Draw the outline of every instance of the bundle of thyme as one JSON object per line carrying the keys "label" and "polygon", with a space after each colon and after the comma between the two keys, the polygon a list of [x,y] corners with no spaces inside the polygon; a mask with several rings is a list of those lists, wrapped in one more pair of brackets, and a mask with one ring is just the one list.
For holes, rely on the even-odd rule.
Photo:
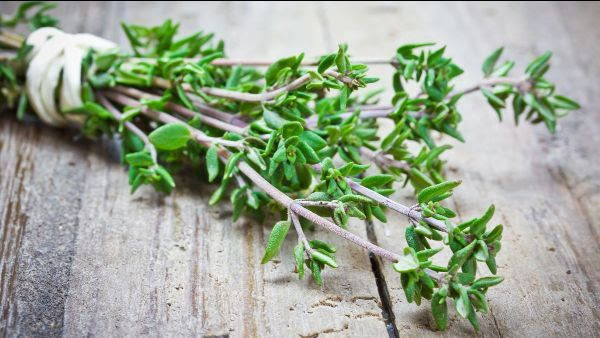
{"label": "bundle of thyme", "polygon": [[[145,27],[123,23],[122,27],[129,40],[132,54],[96,37],[67,34],[51,27],[58,22],[46,13],[53,5],[40,2],[24,3],[14,15],[0,17],[0,95],[2,110],[15,112],[19,119],[33,112],[47,124],[78,127],[89,138],[116,134],[120,139],[123,163],[128,166],[132,194],[144,183],[168,193],[176,186],[172,173],[185,164],[204,169],[210,182],[218,182],[209,204],[228,199],[233,206],[233,220],[246,213],[279,215],[267,241],[262,264],[276,257],[292,226],[299,242],[293,251],[299,278],[309,275],[321,286],[325,269],[338,268],[335,247],[310,232],[316,225],[362,247],[389,262],[398,273],[407,300],[419,305],[423,298],[431,300],[432,313],[439,330],[447,328],[449,300],[453,302],[458,313],[478,329],[476,312],[488,313],[487,290],[503,280],[497,274],[496,257],[501,247],[502,225],[490,226],[495,206],[490,206],[482,215],[462,223],[451,221],[457,214],[444,204],[461,182],[444,179],[444,162],[439,156],[452,147],[438,143],[432,135],[443,134],[464,142],[459,126],[462,116],[456,105],[465,94],[482,93],[501,120],[507,104],[512,105],[515,123],[522,119],[543,124],[554,133],[557,119],[580,106],[574,101],[555,93],[555,85],[543,77],[549,69],[551,55],[548,51],[531,62],[520,77],[509,76],[514,61],[499,62],[504,49],[495,50],[483,63],[483,80],[465,90],[455,90],[454,81],[464,71],[432,43],[401,45],[390,59],[362,61],[350,57],[348,46],[342,44],[337,51],[307,62],[304,53],[271,62],[227,59],[223,41],[214,42],[214,35],[200,32],[181,38],[177,37],[178,25],[167,19],[161,26]],[[349,218],[386,220],[387,209],[406,215],[405,248],[384,249],[348,231]],[[388,64],[395,69],[392,80],[394,95],[389,105],[378,105],[379,90],[365,92],[364,88],[378,80],[368,76],[368,64]],[[388,198],[398,189],[411,185],[416,201],[408,206]],[[396,126],[381,139],[377,118],[391,119]],[[34,32],[27,39],[9,30],[21,23],[27,23]],[[432,257],[447,247],[453,253],[447,263],[434,263]],[[406,88],[419,87],[419,93],[410,93]],[[488,270],[492,275],[481,277]]]}

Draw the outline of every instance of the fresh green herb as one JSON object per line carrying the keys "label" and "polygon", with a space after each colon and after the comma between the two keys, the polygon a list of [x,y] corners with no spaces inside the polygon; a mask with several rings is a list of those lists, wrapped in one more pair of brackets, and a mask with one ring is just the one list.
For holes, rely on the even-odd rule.
{"label": "fresh green herb", "polygon": [[[457,214],[445,203],[461,182],[445,180],[443,154],[450,149],[436,134],[444,134],[464,142],[459,126],[463,118],[457,103],[469,93],[480,92],[500,117],[511,106],[516,123],[523,117],[533,123],[543,123],[553,133],[558,119],[580,105],[571,99],[555,93],[555,85],[544,77],[550,67],[551,53],[545,53],[529,64],[521,77],[509,77],[514,61],[499,62],[505,49],[497,49],[482,64],[484,78],[478,84],[456,92],[455,81],[464,71],[445,54],[445,47],[437,48],[431,42],[400,46],[387,63],[395,68],[392,83],[394,94],[389,106],[376,106],[378,92],[361,90],[377,80],[368,76],[368,65],[351,57],[347,44],[313,62],[302,53],[275,61],[265,69],[251,67],[251,62],[228,61],[223,42],[213,40],[215,34],[199,32],[180,38],[177,34],[179,25],[167,19],[163,25],[151,27],[121,24],[134,52],[132,56],[121,51],[99,52],[91,51],[85,59],[82,97],[83,107],[62,114],[83,114],[83,133],[93,138],[101,134],[120,135],[124,163],[128,165],[132,193],[145,183],[168,193],[176,186],[171,172],[180,164],[201,167],[210,182],[219,183],[209,202],[212,206],[229,194],[235,220],[243,214],[262,215],[269,211],[279,217],[268,238],[262,264],[278,256],[292,224],[299,240],[292,253],[300,279],[308,270],[317,284],[322,285],[329,269],[344,265],[333,256],[338,250],[330,244],[315,238],[309,240],[304,231],[312,231],[315,226],[343,237],[390,262],[399,277],[407,301],[419,304],[425,299],[431,300],[432,315],[439,330],[447,328],[449,303],[478,330],[476,312],[487,313],[486,291],[503,280],[497,274],[496,257],[501,247],[503,225],[489,226],[495,210],[493,204],[481,216],[460,224],[452,220]],[[19,51],[13,57],[0,60],[0,102],[22,118],[29,106],[24,90],[27,48],[22,37],[0,30],[0,47]],[[387,208],[408,217],[405,235],[408,246],[400,253],[389,251],[358,237],[346,230],[351,218],[386,221]],[[34,2],[23,4],[14,15],[0,20],[0,29],[26,22],[33,28],[57,23],[45,13],[52,5]],[[398,181],[413,185],[416,203],[409,207],[387,198],[400,188]],[[453,253],[446,265],[433,264],[432,257],[445,248]],[[395,126],[382,137],[376,117],[391,119]],[[482,276],[481,263],[486,265],[493,276]],[[375,173],[365,174],[371,163],[376,164]],[[415,85],[420,89],[416,94],[407,91]],[[39,9],[32,17],[26,14],[35,8]]]}

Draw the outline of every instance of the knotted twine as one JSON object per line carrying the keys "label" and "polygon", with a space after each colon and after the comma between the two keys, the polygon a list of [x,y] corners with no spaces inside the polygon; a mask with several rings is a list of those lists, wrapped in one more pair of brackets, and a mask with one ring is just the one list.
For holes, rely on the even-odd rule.
{"label": "knotted twine", "polygon": [[[91,49],[101,52],[116,48],[117,44],[91,34],[69,34],[55,28],[45,27],[37,30],[30,34],[25,43],[33,47],[28,56],[28,66],[26,74],[26,91],[30,104],[37,115],[47,124],[59,127],[70,124],[81,125],[86,118],[81,115],[64,113],[82,106],[81,92],[82,88],[82,62],[87,52]],[[57,108],[57,94],[58,96],[59,108]]]}

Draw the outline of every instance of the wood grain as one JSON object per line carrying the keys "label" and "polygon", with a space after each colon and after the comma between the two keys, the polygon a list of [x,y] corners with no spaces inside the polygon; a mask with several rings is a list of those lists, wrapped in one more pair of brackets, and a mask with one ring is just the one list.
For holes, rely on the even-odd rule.
{"label": "wood grain", "polygon": [[[432,327],[427,303],[420,308],[405,302],[396,272],[359,249],[321,232],[317,235],[340,246],[340,268],[327,271],[325,288],[295,278],[291,254],[294,238],[286,241],[279,261],[265,265],[258,264],[270,226],[249,219],[232,223],[228,206],[209,207],[207,200],[215,186],[205,185],[197,172],[177,176],[178,190],[166,197],[144,188],[132,196],[126,187],[126,174],[118,160],[118,147],[113,140],[86,141],[72,131],[58,130],[34,123],[18,123],[13,117],[0,117],[0,335],[15,336],[160,336],[332,336],[439,335]],[[94,33],[125,44],[118,23],[123,20],[154,25],[169,17],[181,22],[182,34],[198,29],[215,32],[225,40],[231,57],[281,57],[302,51],[314,56],[336,48],[337,42],[349,42],[352,55],[368,57],[391,55],[398,44],[415,41],[437,41],[448,45],[448,53],[467,70],[461,82],[466,86],[479,78],[480,61],[498,45],[505,45],[507,53],[521,65],[546,48],[555,52],[551,77],[565,94],[577,98],[585,108],[562,120],[557,134],[551,137],[543,127],[524,125],[515,128],[510,119],[500,124],[478,95],[465,99],[461,107],[466,118],[461,128],[468,142],[451,149],[449,176],[465,180],[452,200],[462,219],[473,217],[494,201],[498,211],[493,221],[506,224],[505,245],[499,257],[499,271],[507,280],[489,294],[492,313],[481,320],[484,336],[595,336],[599,331],[599,235],[600,172],[597,146],[600,142],[600,120],[595,110],[600,92],[592,80],[600,75],[600,65],[597,61],[600,7],[597,3],[553,4],[462,4],[366,3],[341,5],[334,3],[108,3],[60,3],[57,13],[66,31]],[[405,219],[390,215],[390,224],[353,222],[350,229],[390,249],[401,250]],[[474,334],[467,324],[454,316],[447,336]],[[373,74],[388,78],[392,70],[374,66]],[[0,12],[11,12],[18,4],[3,1]],[[397,199],[411,203],[410,191],[398,193]]]}

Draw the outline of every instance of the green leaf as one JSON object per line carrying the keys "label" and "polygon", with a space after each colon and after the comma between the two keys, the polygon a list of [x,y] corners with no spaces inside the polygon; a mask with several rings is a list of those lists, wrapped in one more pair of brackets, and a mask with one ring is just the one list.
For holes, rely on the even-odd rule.
{"label": "green leaf", "polygon": [[311,253],[311,258],[321,263],[329,266],[333,268],[337,268],[339,266],[338,265],[333,258],[319,251],[313,250]]}
{"label": "green leaf", "polygon": [[417,125],[416,131],[418,134],[420,136],[430,149],[436,148],[434,140],[431,138],[430,131],[430,126],[427,117],[423,116],[418,120]]}
{"label": "green leaf", "polygon": [[303,128],[301,123],[297,122],[286,122],[282,127],[282,136],[286,139],[287,139],[294,136],[298,136],[303,132]]}
{"label": "green leaf", "polygon": [[221,200],[221,199],[225,193],[227,186],[229,182],[229,179],[224,179],[221,183],[220,185],[211,196],[209,200],[209,205],[214,205]]}
{"label": "green leaf", "polygon": [[338,52],[335,58],[335,61],[338,71],[343,74],[346,73],[347,69],[345,59],[345,52],[341,45],[339,46]]}
{"label": "green leaf", "polygon": [[497,267],[495,258],[493,255],[489,255],[487,262],[486,260],[486,265],[487,265],[489,269],[492,274],[496,274],[497,272]]}
{"label": "green leaf", "polygon": [[332,66],[335,62],[336,56],[336,54],[329,54],[320,61],[317,71],[320,73],[322,73]]}
{"label": "green leaf", "polygon": [[493,107],[499,107],[504,108],[505,104],[503,100],[497,96],[491,91],[486,88],[481,88],[482,93],[488,100]]}
{"label": "green leaf", "polygon": [[283,119],[280,115],[275,112],[268,109],[264,109],[263,114],[263,118],[268,127],[272,128],[273,129],[277,129],[281,128],[284,124],[288,122],[287,120]]}
{"label": "green leaf", "polygon": [[349,87],[345,86],[344,86],[340,92],[339,101],[340,110],[346,110],[346,108],[348,100],[350,94],[350,90]]}
{"label": "green leaf", "polygon": [[375,175],[367,177],[361,180],[361,185],[368,188],[379,187],[387,184],[393,181],[394,180],[394,176],[386,174],[377,174],[379,175]]}
{"label": "green leaf", "polygon": [[501,239],[503,231],[503,226],[500,224],[490,231],[485,234],[484,237],[486,243],[491,243],[497,240]]}
{"label": "green leaf", "polygon": [[477,247],[475,251],[475,255],[474,255],[477,261],[485,262],[488,259],[489,255],[487,244],[482,240],[478,240],[477,243]]}
{"label": "green leaf", "polygon": [[485,232],[485,228],[488,222],[490,221],[494,214],[495,210],[495,206],[492,204],[486,211],[482,217],[476,219],[470,224],[469,228],[469,232],[479,238]]}
{"label": "green leaf", "polygon": [[329,201],[330,199],[329,195],[327,193],[323,192],[314,192],[310,194],[306,199],[310,201]]}
{"label": "green leaf", "polygon": [[243,68],[239,66],[235,66],[232,70],[228,79],[227,80],[226,84],[226,88],[230,89],[238,86],[241,79],[242,75]]}
{"label": "green leaf", "polygon": [[247,152],[246,156],[248,160],[258,166],[260,170],[266,170],[267,168],[266,164],[264,160],[255,148],[250,148],[246,150],[248,151]]}
{"label": "green leaf", "polygon": [[372,214],[380,221],[384,223],[387,223],[387,218],[383,210],[380,206],[376,205],[371,207]]}
{"label": "green leaf", "polygon": [[502,65],[492,72],[491,77],[503,77],[507,76],[511,69],[514,67],[515,63],[514,61],[505,61]]}
{"label": "green leaf", "polygon": [[300,149],[306,158],[307,162],[310,164],[315,164],[320,162],[320,158],[318,155],[308,144],[301,140],[297,145],[298,149]]}
{"label": "green leaf", "polygon": [[464,138],[460,132],[455,128],[449,124],[444,124],[443,127],[443,132],[456,139],[462,142],[465,142]]}
{"label": "green leaf", "polygon": [[248,199],[247,190],[247,186],[242,186],[242,187],[235,189],[231,195],[231,203],[233,207],[232,221],[234,222],[238,220],[245,208],[246,203]]}
{"label": "green leaf", "polygon": [[303,243],[299,242],[294,248],[294,256],[296,264],[296,268],[299,276],[299,279],[303,279],[304,275],[304,247]]}
{"label": "green leaf", "polygon": [[374,201],[367,197],[360,195],[351,194],[347,194],[339,198],[339,201],[346,203],[349,202],[361,203],[372,204],[374,203]]}
{"label": "green leaf", "polygon": [[431,304],[432,312],[435,322],[439,330],[443,331],[447,328],[448,318],[448,309],[446,299],[446,295],[442,294],[438,289],[434,294],[431,300]]}
{"label": "green leaf", "polygon": [[262,259],[261,264],[265,264],[277,255],[290,227],[291,223],[290,221],[280,221],[275,224],[271,232],[266,246],[264,255]]}
{"label": "green leaf", "polygon": [[411,44],[408,44],[400,46],[397,50],[397,53],[403,55],[407,55],[407,54],[412,52],[412,50],[417,48],[431,46],[435,45],[435,43],[415,43]]}
{"label": "green leaf", "polygon": [[418,298],[417,293],[417,288],[416,278],[417,280],[416,274],[412,273],[401,273],[401,282],[403,278],[405,281],[402,286],[407,300],[410,304],[414,300]]}
{"label": "green leaf", "polygon": [[233,174],[234,172],[237,168],[237,163],[240,161],[244,154],[243,152],[238,152],[231,156],[228,161],[225,167],[224,172],[224,178],[230,178]]}
{"label": "green leaf", "polygon": [[265,81],[267,82],[267,86],[271,86],[275,84],[282,69],[289,68],[293,71],[296,71],[292,67],[296,66],[296,60],[297,60],[296,56],[291,56],[286,58],[278,60],[275,63],[271,64],[265,73]]}
{"label": "green leaf", "polygon": [[208,174],[209,183],[210,182],[212,182],[217,176],[219,172],[219,165],[220,167],[218,156],[218,150],[216,146],[212,145],[208,150],[206,154],[206,163]]}
{"label": "green leaf", "polygon": [[125,157],[126,160],[130,165],[140,167],[146,167],[150,166],[154,164],[154,161],[149,152],[145,150],[142,151],[128,154]]}
{"label": "green leaf", "polygon": [[563,96],[557,95],[549,97],[548,96],[548,101],[556,108],[560,109],[573,110],[579,109],[581,108],[579,104],[575,101],[569,98]]}
{"label": "green leaf", "polygon": [[114,116],[107,110],[102,106],[93,102],[85,102],[84,107],[91,115],[94,115],[104,119],[114,119]]}
{"label": "green leaf", "polygon": [[20,95],[16,113],[18,120],[23,120],[25,115],[25,112],[27,108],[28,104],[28,99],[25,91],[23,91]]}
{"label": "green leaf", "polygon": [[438,247],[440,248],[435,248],[422,250],[417,252],[416,254],[419,261],[424,261],[428,259],[438,253],[443,250],[443,247]]}
{"label": "green leaf", "polygon": [[456,267],[461,267],[472,254],[476,244],[475,240],[474,242],[469,243],[468,245],[454,253],[450,260],[448,264],[448,268],[451,269],[456,269]]}
{"label": "green leaf", "polygon": [[190,110],[195,110],[195,108],[192,102],[189,98],[187,94],[181,85],[177,85],[175,86],[177,95],[186,108]]}
{"label": "green leaf", "polygon": [[185,146],[191,137],[191,133],[187,126],[183,124],[179,123],[171,123],[162,126],[154,130],[149,136],[151,143],[159,149],[164,150],[174,150]]}
{"label": "green leaf", "polygon": [[427,187],[420,191],[418,195],[418,203],[426,203],[430,201],[436,197],[444,194],[450,191],[462,183],[459,181],[447,181],[442,183]]}
{"label": "green leaf", "polygon": [[330,253],[335,253],[337,250],[334,246],[330,244],[320,240],[311,240],[309,243],[312,248],[317,249],[322,249]]}
{"label": "green leaf", "polygon": [[491,55],[490,55],[486,58],[482,66],[482,70],[484,74],[485,78],[491,75],[494,70],[495,66],[503,51],[503,47],[496,49]]}
{"label": "green leaf", "polygon": [[300,135],[300,140],[304,141],[305,142],[312,148],[316,151],[318,151],[327,146],[327,142],[321,137],[317,134],[311,131],[305,130]]}
{"label": "green leaf", "polygon": [[321,269],[320,265],[316,262],[312,261],[310,261],[309,266],[311,269],[312,276],[317,285],[321,286],[323,285],[323,281],[321,273]]}
{"label": "green leaf", "polygon": [[515,124],[518,125],[520,116],[524,111],[525,107],[525,103],[521,95],[519,94],[514,94],[512,104],[514,115]]}
{"label": "green leaf", "polygon": [[479,331],[480,327],[477,319],[476,314],[473,308],[472,304],[470,304],[469,312],[467,318],[476,331]]}
{"label": "green leaf", "polygon": [[544,70],[545,67],[548,63],[552,55],[551,51],[547,51],[533,61],[526,67],[525,72],[527,74],[534,78],[541,76],[540,72]]}
{"label": "green leaf", "polygon": [[412,248],[417,252],[422,250],[422,245],[415,231],[415,227],[413,225],[409,225],[411,226],[406,227],[405,233],[405,237],[408,245]]}
{"label": "green leaf", "polygon": [[415,255],[412,254],[412,252],[407,252],[405,249],[405,254],[398,257],[398,261],[392,264],[393,269],[398,272],[403,273],[414,271],[419,268],[419,262]]}
{"label": "green leaf", "polygon": [[161,166],[157,166],[156,170],[155,168],[157,174],[161,177],[170,189],[169,190],[175,187],[175,183],[172,177],[168,171],[163,167]]}
{"label": "green leaf", "polygon": [[504,279],[503,277],[499,276],[493,276],[491,277],[483,277],[476,280],[471,286],[474,289],[486,289],[493,286],[500,284]]}
{"label": "green leaf", "polygon": [[202,57],[197,63],[196,61],[196,65],[201,66],[206,65],[219,58],[221,58],[224,56],[223,52],[219,51],[212,53]]}
{"label": "green leaf", "polygon": [[456,309],[459,314],[463,317],[466,318],[471,310],[471,304],[466,288],[459,286],[458,290],[459,294],[458,300],[457,298],[456,301]]}

